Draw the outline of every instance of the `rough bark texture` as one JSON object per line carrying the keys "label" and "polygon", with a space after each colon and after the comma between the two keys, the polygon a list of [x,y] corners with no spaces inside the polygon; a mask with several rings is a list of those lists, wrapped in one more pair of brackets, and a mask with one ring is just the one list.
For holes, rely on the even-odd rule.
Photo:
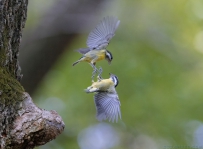
{"label": "rough bark texture", "polygon": [[18,60],[19,51],[19,47],[22,35],[22,29],[24,28],[27,15],[27,10],[28,0],[0,0],[0,149],[29,149],[35,146],[41,145],[53,139],[64,130],[64,124],[60,116],[54,111],[47,111],[40,109],[34,105],[31,98],[28,94],[24,92],[24,89],[19,82],[22,77],[21,71]]}

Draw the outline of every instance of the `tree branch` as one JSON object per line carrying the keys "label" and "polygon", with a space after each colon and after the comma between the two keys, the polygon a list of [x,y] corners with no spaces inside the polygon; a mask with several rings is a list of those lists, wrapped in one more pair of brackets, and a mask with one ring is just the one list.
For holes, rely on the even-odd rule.
{"label": "tree branch", "polygon": [[16,118],[13,124],[13,128],[11,132],[11,137],[13,138],[13,142],[12,145],[22,147],[22,144],[26,144],[27,148],[32,148],[39,145],[42,145],[52,140],[63,131],[65,125],[64,124],[60,116],[54,111],[47,111],[39,108],[35,106],[29,94],[25,93],[24,92],[23,99],[24,99],[22,103],[22,109],[18,111],[20,115],[20,116]]}

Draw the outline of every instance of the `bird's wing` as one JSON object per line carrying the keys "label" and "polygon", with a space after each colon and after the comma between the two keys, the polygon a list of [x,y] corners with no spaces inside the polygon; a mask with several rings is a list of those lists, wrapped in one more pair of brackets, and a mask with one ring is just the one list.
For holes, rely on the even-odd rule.
{"label": "bird's wing", "polygon": [[108,119],[108,120],[112,122],[116,121],[117,123],[119,116],[121,119],[120,102],[118,96],[116,92],[114,93],[103,92],[99,92],[94,95],[94,99],[96,107],[97,113],[97,119],[100,121]]}
{"label": "bird's wing", "polygon": [[83,48],[76,50],[76,51],[82,54],[86,54],[87,53],[92,49],[88,48]]}
{"label": "bird's wing", "polygon": [[92,49],[99,49],[106,48],[106,47],[109,43],[110,39],[113,37],[118,26],[119,26],[120,20],[114,17],[108,17],[110,16],[106,17],[97,25],[95,29],[91,31],[88,37],[87,42],[87,46]]}

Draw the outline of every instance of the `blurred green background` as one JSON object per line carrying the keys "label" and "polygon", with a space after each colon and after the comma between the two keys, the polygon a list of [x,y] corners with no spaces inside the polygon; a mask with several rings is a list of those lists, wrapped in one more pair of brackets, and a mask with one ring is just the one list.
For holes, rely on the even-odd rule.
{"label": "blurred green background", "polygon": [[[61,116],[65,123],[65,129],[63,133],[54,140],[42,146],[37,149],[111,149],[153,149],[192,148],[203,148],[203,118],[202,114],[203,110],[203,43],[203,0],[173,0],[169,1],[157,0],[153,1],[145,0],[115,0],[106,2],[102,6],[100,12],[91,15],[96,15],[94,21],[86,29],[79,33],[65,49],[40,82],[32,96],[35,103],[41,108],[49,110],[56,110]],[[93,99],[93,94],[85,94],[84,89],[91,85],[91,78],[92,68],[86,63],[81,63],[72,68],[72,63],[82,56],[73,50],[86,46],[86,40],[89,33],[99,22],[104,16],[117,16],[121,22],[116,32],[107,49],[112,52],[114,58],[110,66],[105,60],[96,64],[103,67],[103,78],[109,78],[109,72],[117,75],[120,83],[117,88],[117,90],[121,103],[122,120],[117,123],[99,122],[95,119],[96,112]],[[35,27],[43,14],[57,3],[56,1],[34,0],[36,1],[30,1],[28,9],[28,18],[25,30],[27,32]]]}

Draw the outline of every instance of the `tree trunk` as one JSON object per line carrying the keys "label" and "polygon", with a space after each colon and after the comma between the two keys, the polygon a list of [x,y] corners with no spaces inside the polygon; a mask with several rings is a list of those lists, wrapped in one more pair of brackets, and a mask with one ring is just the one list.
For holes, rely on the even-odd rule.
{"label": "tree trunk", "polygon": [[27,10],[28,0],[0,0],[0,113],[0,149],[29,149],[44,144],[53,139],[62,132],[64,128],[64,124],[60,116],[54,111],[49,111],[43,110],[35,106],[31,98],[28,93],[24,92],[24,89],[19,82],[22,78],[21,69],[19,65],[18,59],[19,51],[19,47],[22,35],[22,28],[24,28],[27,15]]}

